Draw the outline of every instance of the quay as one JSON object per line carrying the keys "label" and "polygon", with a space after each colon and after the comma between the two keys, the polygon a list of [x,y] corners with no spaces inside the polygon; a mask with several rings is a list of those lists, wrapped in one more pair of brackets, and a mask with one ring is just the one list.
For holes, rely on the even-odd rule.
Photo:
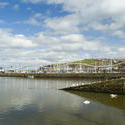
{"label": "quay", "polygon": [[125,73],[0,73],[0,77],[18,77],[33,78],[73,78],[71,79],[76,78],[91,79],[100,79],[105,80],[114,79],[125,78]]}

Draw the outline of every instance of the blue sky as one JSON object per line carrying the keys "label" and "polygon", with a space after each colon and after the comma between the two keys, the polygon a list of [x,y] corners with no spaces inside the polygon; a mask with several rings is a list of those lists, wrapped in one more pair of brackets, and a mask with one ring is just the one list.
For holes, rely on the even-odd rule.
{"label": "blue sky", "polygon": [[1,58],[0,60],[1,64],[17,64],[19,63],[28,64],[32,63],[37,64],[47,64],[63,62],[76,60],[95,57],[100,58],[108,57],[109,58],[119,58],[124,57],[125,45],[125,15],[124,17],[125,9],[125,4],[124,0],[77,0],[0,0],[0,50]]}
{"label": "blue sky", "polygon": [[[50,18],[64,16],[68,14],[68,12],[62,11],[62,5],[58,5],[58,6],[54,4],[46,4],[45,2],[41,2],[40,4],[35,5],[31,3],[24,3],[18,0],[12,0],[14,1],[6,0],[6,1],[4,0],[3,3],[7,3],[9,4],[5,6],[7,7],[1,7],[0,10],[0,19],[4,20],[5,22],[5,23],[0,25],[3,28],[12,28],[14,33],[24,33],[26,35],[33,35],[33,34],[41,31],[42,28],[43,32],[45,30],[42,25],[43,24],[44,26],[44,19],[50,17]],[[41,19],[38,20],[41,22],[41,26],[35,25],[29,25],[22,22],[24,22],[36,14],[38,13],[41,14]],[[13,8],[16,6],[17,6],[17,8]],[[27,31],[25,30],[26,28],[27,30]]]}

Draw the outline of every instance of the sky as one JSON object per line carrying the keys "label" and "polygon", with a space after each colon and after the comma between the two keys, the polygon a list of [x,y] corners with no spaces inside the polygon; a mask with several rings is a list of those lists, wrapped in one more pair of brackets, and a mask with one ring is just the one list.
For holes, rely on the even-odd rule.
{"label": "sky", "polygon": [[49,64],[56,63],[67,62],[89,58],[124,58],[125,46],[125,0],[0,0],[0,64]]}

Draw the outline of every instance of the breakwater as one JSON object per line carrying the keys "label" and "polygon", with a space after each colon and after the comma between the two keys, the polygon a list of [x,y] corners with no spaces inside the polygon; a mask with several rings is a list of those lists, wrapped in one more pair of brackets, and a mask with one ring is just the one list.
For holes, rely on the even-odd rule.
{"label": "breakwater", "polygon": [[51,74],[47,73],[0,73],[0,77],[26,77],[26,78],[30,76],[32,76],[32,78],[78,78],[93,79],[105,79],[103,80],[108,79],[116,79],[125,77],[125,73],[65,73],[67,74],[59,73],[49,73]]}
{"label": "breakwater", "polygon": [[73,91],[71,90],[75,91],[88,92],[106,93],[121,94],[125,94],[125,78],[121,78],[123,79],[104,80],[105,81],[94,82],[90,84],[77,86],[65,88],[64,88],[60,90]]}

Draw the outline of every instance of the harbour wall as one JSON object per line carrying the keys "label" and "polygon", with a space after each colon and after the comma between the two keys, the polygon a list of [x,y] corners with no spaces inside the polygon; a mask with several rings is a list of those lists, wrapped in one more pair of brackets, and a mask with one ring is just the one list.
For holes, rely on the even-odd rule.
{"label": "harbour wall", "polygon": [[65,73],[67,74],[59,73],[0,73],[0,77],[26,77],[26,78],[30,76],[32,76],[34,78],[80,78],[95,79],[112,79],[125,78],[125,73]]}
{"label": "harbour wall", "polygon": [[88,92],[104,93],[117,94],[125,94],[125,78],[120,78],[122,79],[116,79],[100,81],[85,85],[83,85],[71,87],[61,89],[61,90],[72,91]]}

